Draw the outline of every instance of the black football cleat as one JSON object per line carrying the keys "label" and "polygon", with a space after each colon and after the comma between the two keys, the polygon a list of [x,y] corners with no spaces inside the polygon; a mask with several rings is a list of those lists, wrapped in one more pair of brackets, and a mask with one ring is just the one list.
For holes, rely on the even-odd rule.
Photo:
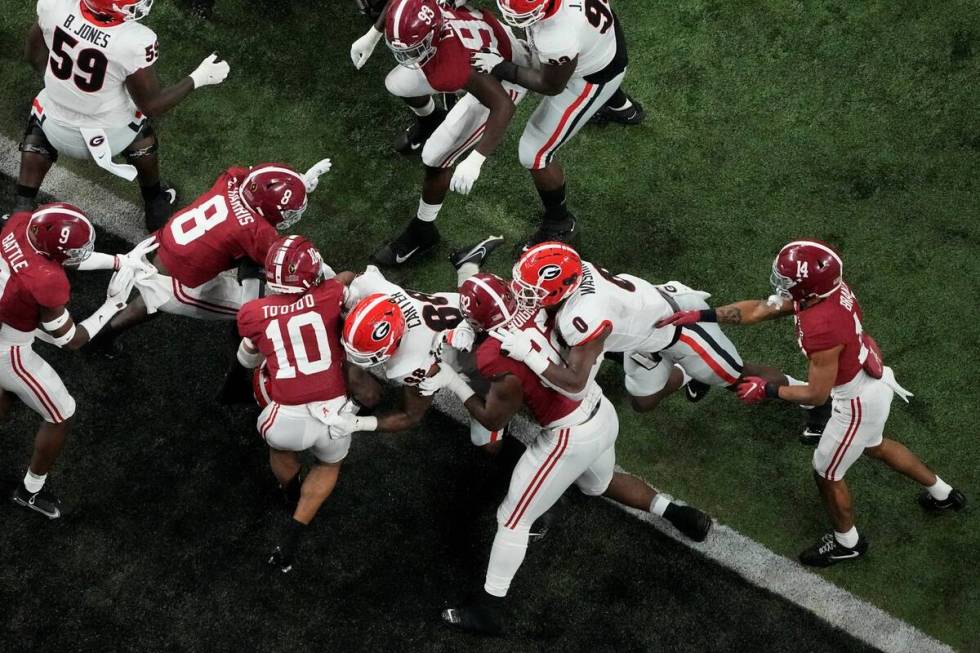
{"label": "black football cleat", "polygon": [[21,483],[13,494],[12,499],[15,503],[37,512],[43,515],[49,519],[59,519],[62,515],[60,501],[44,488],[36,493],[30,493]]}
{"label": "black football cleat", "polygon": [[152,233],[164,226],[174,212],[177,200],[177,193],[174,188],[166,184],[162,184],[161,191],[152,199],[146,202],[145,207],[145,226],[148,233]]}
{"label": "black football cleat", "polygon": [[695,403],[701,401],[711,389],[711,386],[692,378],[685,386],[685,398],[690,402]]}
{"label": "black football cleat", "polygon": [[529,534],[529,543],[538,543],[545,539],[550,531],[555,521],[555,510],[551,509],[537,519],[531,526]]}
{"label": "black football cleat", "polygon": [[684,535],[695,542],[704,542],[712,528],[712,520],[707,514],[693,507],[681,505],[672,502],[665,511],[663,516],[668,521]]}
{"label": "black football cleat", "polygon": [[832,414],[832,400],[828,399],[823,405],[804,409],[807,411],[807,420],[803,431],[799,438],[801,444],[808,446],[817,446],[824,432],[824,430]]}
{"label": "black football cleat", "polygon": [[867,540],[861,534],[855,547],[851,548],[846,547],[838,542],[833,532],[827,532],[814,545],[799,554],[799,560],[803,565],[818,567],[827,567],[845,561],[857,559],[866,553],[868,548]]}
{"label": "black football cleat", "polygon": [[532,247],[543,242],[554,241],[569,243],[573,237],[577,236],[577,223],[575,218],[570,213],[568,218],[562,222],[544,221],[539,227],[527,240],[522,247],[522,251],[526,251]]}
{"label": "black football cleat", "polygon": [[441,614],[442,619],[445,623],[453,628],[488,636],[498,636],[504,633],[504,619],[503,615],[505,599],[484,594],[480,601],[461,607],[444,609]]}
{"label": "black football cleat", "polygon": [[918,495],[918,502],[922,508],[929,512],[941,512],[951,510],[958,511],[963,509],[967,505],[967,500],[964,494],[960,491],[953,488],[946,500],[938,500],[931,496],[928,491],[924,490]]}
{"label": "black football cleat", "polygon": [[376,250],[372,256],[372,261],[381,266],[389,267],[402,265],[425,254],[439,243],[441,237],[434,223],[420,221],[415,217],[398,237]]}
{"label": "black football cleat", "polygon": [[416,117],[412,124],[403,131],[395,140],[392,146],[394,150],[400,154],[408,156],[421,154],[422,149],[428,139],[445,119],[447,111],[437,107],[432,114],[424,117]]}
{"label": "black football cleat", "polygon": [[458,271],[465,263],[472,263],[481,268],[484,261],[492,252],[504,242],[503,236],[490,236],[478,243],[455,250],[449,255],[449,259],[454,268]]}
{"label": "black football cleat", "polygon": [[279,569],[281,573],[286,574],[290,573],[293,569],[293,557],[286,554],[280,546],[276,546],[272,553],[267,560],[267,564],[271,567]]}
{"label": "black football cleat", "polygon": [[622,109],[615,109],[611,108],[607,105],[599,109],[590,119],[589,123],[599,126],[604,126],[610,123],[614,123],[626,126],[632,126],[641,124],[645,120],[646,114],[641,104],[627,95],[627,97],[630,101],[630,106]]}

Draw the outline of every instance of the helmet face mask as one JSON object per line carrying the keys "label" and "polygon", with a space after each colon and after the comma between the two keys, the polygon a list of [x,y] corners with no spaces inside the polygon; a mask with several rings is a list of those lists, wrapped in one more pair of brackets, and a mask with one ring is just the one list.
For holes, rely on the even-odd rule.
{"label": "helmet face mask", "polygon": [[777,266],[777,261],[774,261],[772,267],[770,278],[770,283],[774,293],[778,296],[786,300],[792,300],[793,296],[790,290],[797,283],[792,279],[779,273]]}
{"label": "helmet face mask", "polygon": [[297,209],[283,209],[281,212],[282,218],[275,226],[277,230],[282,232],[286,231],[300,220],[307,209],[308,203],[307,197],[304,197],[303,204]]}
{"label": "helmet face mask", "polygon": [[82,246],[77,248],[72,248],[65,250],[67,257],[62,263],[66,265],[77,265],[90,257],[94,251],[94,238]]}
{"label": "helmet face mask", "polygon": [[434,38],[434,31],[427,34],[422,42],[414,45],[409,45],[398,42],[386,41],[389,48],[398,64],[409,69],[419,69],[435,55],[437,49],[433,46]]}

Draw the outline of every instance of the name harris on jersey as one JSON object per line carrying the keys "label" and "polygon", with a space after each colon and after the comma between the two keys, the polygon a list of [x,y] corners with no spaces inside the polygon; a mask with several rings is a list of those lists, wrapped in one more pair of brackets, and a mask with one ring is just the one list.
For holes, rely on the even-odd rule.
{"label": "name harris on jersey", "polygon": [[111,35],[83,21],[75,30],[71,27],[77,18],[73,13],[69,13],[66,18],[62,26],[73,34],[81,39],[89,42],[96,46],[104,49],[108,48]]}
{"label": "name harris on jersey", "polygon": [[254,215],[251,210],[246,207],[241,199],[238,189],[239,181],[233,177],[229,177],[227,181],[227,189],[226,196],[230,201],[232,211],[235,215],[240,225],[243,226],[254,222]]}

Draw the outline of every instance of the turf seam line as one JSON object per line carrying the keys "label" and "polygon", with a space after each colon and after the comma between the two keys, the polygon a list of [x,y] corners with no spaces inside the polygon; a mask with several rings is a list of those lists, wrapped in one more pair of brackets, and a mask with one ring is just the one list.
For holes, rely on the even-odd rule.
{"label": "turf seam line", "polygon": [[[685,539],[665,521],[649,513],[632,509],[610,501],[620,509],[722,566],[733,571],[752,584],[782,597],[857,638],[888,653],[952,653],[952,648],[792,561],[771,551],[763,545],[716,521],[706,543],[694,543]],[[62,201],[76,203],[101,228],[133,244],[145,238],[142,208],[117,196],[108,190],[75,174],[62,165],[55,165],[48,174],[43,187],[44,192]],[[16,179],[19,169],[18,143],[0,133],[0,171]],[[456,398],[441,392],[435,399],[435,408],[465,426],[469,416]],[[509,425],[510,433],[527,444],[540,429],[525,418],[519,417]]]}

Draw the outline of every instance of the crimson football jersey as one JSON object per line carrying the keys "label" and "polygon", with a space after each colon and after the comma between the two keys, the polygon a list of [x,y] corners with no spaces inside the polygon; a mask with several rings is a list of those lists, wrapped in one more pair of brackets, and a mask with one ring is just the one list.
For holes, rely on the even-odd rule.
{"label": "crimson football jersey", "polygon": [[862,368],[862,360],[868,353],[861,354],[865,345],[863,338],[862,313],[856,297],[847,285],[842,282],[838,290],[814,305],[802,309],[798,302],[794,303],[796,329],[799,346],[808,358],[814,353],[831,349],[843,344],[839,358],[837,374],[834,385],[839,386],[851,381]]}
{"label": "crimson football jersey", "polygon": [[238,315],[238,327],[240,335],[251,340],[254,346],[265,356],[268,394],[277,404],[298,405],[327,400],[346,395],[346,386],[343,371],[344,353],[340,341],[342,328],[341,311],[345,286],[333,279],[323,282],[303,295],[274,295],[245,303]]}
{"label": "crimson football jersey", "polygon": [[421,68],[429,84],[436,90],[442,92],[456,92],[465,88],[471,72],[470,54],[486,49],[501,56],[506,60],[512,60],[511,36],[491,12],[466,7],[442,9],[443,24],[436,47],[436,53]]}
{"label": "crimson football jersey", "polygon": [[0,234],[0,323],[24,332],[32,332],[41,324],[40,313],[42,308],[57,308],[68,303],[70,295],[69,281],[62,265],[37,252],[28,240],[27,227],[32,213],[22,212],[11,215]]}
{"label": "crimson football jersey", "polygon": [[268,248],[279,235],[274,227],[244,204],[239,193],[239,184],[248,174],[247,168],[231,168],[219,176],[212,188],[191,204],[173,215],[164,227],[155,233],[159,245],[158,254],[169,274],[186,287],[195,288],[209,281],[225,270],[233,268],[238,258],[247,257],[257,263],[263,264]]}
{"label": "crimson football jersey", "polygon": [[[477,368],[486,379],[493,380],[507,374],[513,374],[521,382],[524,403],[538,424],[545,427],[569,415],[581,404],[581,400],[572,399],[547,386],[542,379],[523,363],[510,358],[501,351],[501,342],[492,337],[487,337],[478,347],[476,353]],[[560,363],[561,358],[551,341],[551,327],[546,325],[543,319],[530,319],[520,328],[531,337],[535,349],[549,358],[552,362]],[[538,314],[539,318],[545,317],[543,311]]]}

